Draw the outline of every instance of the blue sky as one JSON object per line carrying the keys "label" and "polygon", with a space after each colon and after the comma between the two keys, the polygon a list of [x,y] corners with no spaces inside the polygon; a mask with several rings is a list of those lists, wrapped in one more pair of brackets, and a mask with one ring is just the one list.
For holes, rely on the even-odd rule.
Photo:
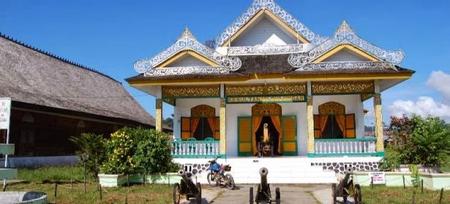
{"label": "blue sky", "polygon": [[[129,92],[152,114],[154,113],[154,98],[136,90],[128,86],[124,79],[136,75],[132,65],[136,60],[153,56],[173,43],[185,26],[189,27],[197,38],[202,41],[213,39],[251,4],[252,0],[197,0],[193,1],[181,0],[149,1],[102,1],[80,0],[66,1],[44,0],[2,0],[0,8],[0,32],[8,35],[34,46],[96,69],[121,81]],[[372,1],[350,0],[276,0],[279,4],[319,35],[326,36],[332,35],[342,20],[347,20],[360,37],[385,49],[401,49],[407,54],[402,66],[417,71],[412,79],[383,93],[384,115],[413,112],[420,108],[424,114],[435,114],[445,118],[450,118],[450,87],[450,62],[450,0],[438,0],[429,1],[421,0],[384,0]],[[171,111],[169,107],[165,112],[167,117]],[[433,107],[437,110],[428,113]],[[372,104],[366,103],[367,108]]]}

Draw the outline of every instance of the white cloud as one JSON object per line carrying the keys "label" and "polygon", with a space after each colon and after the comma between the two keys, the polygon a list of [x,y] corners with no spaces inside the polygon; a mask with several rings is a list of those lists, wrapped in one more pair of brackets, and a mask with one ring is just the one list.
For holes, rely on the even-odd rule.
{"label": "white cloud", "polygon": [[389,110],[392,115],[396,116],[409,115],[414,114],[422,116],[436,116],[450,122],[450,75],[442,71],[433,71],[430,75],[427,81],[427,86],[435,90],[441,94],[444,100],[441,102],[436,100],[431,97],[427,96],[423,96],[419,97],[416,101],[410,100],[398,100],[394,101],[392,105],[389,106]]}
{"label": "white cloud", "polygon": [[436,101],[432,98],[427,96],[420,96],[417,101],[405,100],[396,100],[393,104],[388,107],[392,115],[396,116],[409,115],[414,114],[422,116],[436,116],[446,120],[446,121],[450,121],[450,106]]}
{"label": "white cloud", "polygon": [[446,102],[450,103],[450,74],[447,74],[442,71],[433,71],[430,76],[427,82],[427,85],[432,88],[436,90],[441,93],[444,98]]}

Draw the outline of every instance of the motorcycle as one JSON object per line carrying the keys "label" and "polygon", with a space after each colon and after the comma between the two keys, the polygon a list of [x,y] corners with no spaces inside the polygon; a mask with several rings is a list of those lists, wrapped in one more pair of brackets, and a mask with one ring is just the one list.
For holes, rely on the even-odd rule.
{"label": "motorcycle", "polygon": [[231,174],[229,173],[224,173],[226,172],[230,172],[231,170],[231,166],[229,165],[222,165],[217,163],[217,157],[216,159],[209,161],[209,168],[208,166],[209,173],[207,174],[207,178],[209,185],[214,186],[221,186],[226,187],[231,190],[235,189],[235,183],[233,178]]}

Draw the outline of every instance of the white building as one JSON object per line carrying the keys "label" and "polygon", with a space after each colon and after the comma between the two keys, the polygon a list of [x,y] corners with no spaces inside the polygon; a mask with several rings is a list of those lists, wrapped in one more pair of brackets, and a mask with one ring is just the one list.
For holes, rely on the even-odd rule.
{"label": "white building", "polygon": [[[333,36],[323,37],[316,34],[272,0],[254,0],[251,6],[216,39],[214,48],[208,47],[197,41],[187,28],[175,43],[155,57],[138,61],[134,67],[140,74],[127,80],[130,85],[156,97],[156,127],[161,130],[162,120],[162,107],[163,101],[174,106],[174,129],[175,139],[172,153],[179,162],[188,163],[205,162],[199,158],[208,158],[220,156],[237,165],[252,161],[258,156],[262,156],[274,164],[296,158],[309,165],[342,172],[342,164],[356,162],[353,168],[357,170],[376,170],[377,164],[367,166],[367,162],[377,162],[384,155],[382,117],[381,92],[411,77],[414,71],[400,67],[404,54],[399,51],[388,51],[373,45],[356,35],[345,21],[339,26]],[[373,100],[376,125],[375,138],[364,138],[364,116],[363,103],[367,100]],[[268,123],[269,141],[263,142],[264,124]]]}

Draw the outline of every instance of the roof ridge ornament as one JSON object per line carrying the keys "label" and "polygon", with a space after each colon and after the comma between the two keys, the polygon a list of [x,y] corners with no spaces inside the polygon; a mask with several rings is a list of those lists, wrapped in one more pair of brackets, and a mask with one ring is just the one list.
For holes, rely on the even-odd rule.
{"label": "roof ridge ornament", "polygon": [[196,39],[195,37],[187,26],[186,26],[184,30],[178,39],[187,38]]}
{"label": "roof ridge ornament", "polygon": [[336,31],[336,33],[354,33],[354,32],[351,27],[346,20],[343,20],[342,22]]}
{"label": "roof ridge ornament", "polygon": [[281,20],[288,25],[295,31],[300,35],[310,42],[314,44],[319,44],[326,40],[313,32],[307,27],[275,2],[275,0],[254,0],[250,7],[230,25],[220,34],[216,40],[216,46],[220,46],[224,44],[245,25],[249,21],[261,10],[265,9],[271,12]]}
{"label": "roof ridge ornament", "polygon": [[288,59],[289,64],[294,67],[296,67],[301,70],[305,67],[304,66],[312,62],[324,54],[340,45],[348,44],[358,48],[372,55],[382,61],[388,62],[397,65],[403,61],[404,57],[404,53],[401,51],[393,51],[385,50],[374,45],[366,41],[358,36],[351,28],[349,24],[345,21],[343,21],[337,30],[333,37],[327,40],[309,51],[309,53],[303,53],[291,54]]}
{"label": "roof ridge ornament", "polygon": [[276,0],[254,0],[252,4],[257,4],[264,8],[265,7],[267,7],[272,4],[276,4],[275,1]]}
{"label": "roof ridge ornament", "polygon": [[[177,41],[168,48],[152,58],[137,61],[134,65],[135,70],[139,73],[144,74],[152,75],[152,73],[158,74],[159,73],[166,75],[170,75],[175,69],[167,67],[165,71],[155,72],[156,67],[170,58],[183,51],[187,50],[191,50],[201,55],[218,64],[220,67],[210,67],[218,70],[220,68],[221,71],[235,71],[239,69],[242,65],[241,60],[237,57],[231,57],[223,55],[197,41],[197,40],[188,28],[186,27],[180,36]],[[200,70],[207,70],[203,67],[200,69],[189,67],[184,67],[185,69],[184,71],[182,67],[177,67],[176,70],[176,74],[187,73],[191,70],[199,71]]]}

